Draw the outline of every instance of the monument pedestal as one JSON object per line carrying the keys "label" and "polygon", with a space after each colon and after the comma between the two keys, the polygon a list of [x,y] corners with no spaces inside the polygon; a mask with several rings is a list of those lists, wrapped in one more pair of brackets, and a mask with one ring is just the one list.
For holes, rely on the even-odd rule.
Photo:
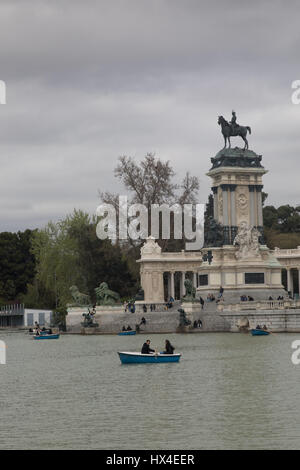
{"label": "monument pedestal", "polygon": [[217,299],[221,285],[224,289],[223,296],[228,303],[240,302],[241,295],[251,296],[255,300],[266,300],[271,296],[275,299],[286,294],[281,283],[281,272],[282,266],[271,252],[266,246],[260,246],[256,256],[249,254],[249,256],[239,257],[241,249],[235,246],[222,246],[224,247],[209,248],[213,257],[210,265],[207,261],[202,263],[199,278],[200,285],[197,289],[197,294],[205,299],[209,293],[213,293]]}
{"label": "monument pedestal", "polygon": [[118,305],[108,306],[102,305],[100,306],[96,306],[96,312],[94,316],[94,322],[98,323],[98,327],[89,327],[87,328],[83,326],[84,319],[83,314],[88,312],[88,306],[68,306],[67,311],[66,322],[66,326],[67,332],[80,333],[84,330],[83,334],[98,334],[101,329],[101,323],[103,319],[103,315],[110,317],[111,316],[118,315],[124,312],[124,308],[122,305]]}
{"label": "monument pedestal", "polygon": [[[208,293],[218,294],[221,285],[225,290],[224,295],[226,302],[239,302],[242,295],[253,297],[256,300],[265,300],[270,297],[284,296],[285,292],[281,282],[281,265],[265,244],[261,244],[263,239],[262,190],[262,176],[267,172],[261,164],[262,157],[251,150],[244,150],[237,148],[223,148],[212,160],[212,167],[208,173],[212,180],[213,202],[213,216],[211,213],[210,226],[206,236],[206,245],[202,252],[207,260],[203,262],[199,271],[199,286],[197,290],[199,295],[204,296]],[[220,236],[216,237],[216,231]]]}

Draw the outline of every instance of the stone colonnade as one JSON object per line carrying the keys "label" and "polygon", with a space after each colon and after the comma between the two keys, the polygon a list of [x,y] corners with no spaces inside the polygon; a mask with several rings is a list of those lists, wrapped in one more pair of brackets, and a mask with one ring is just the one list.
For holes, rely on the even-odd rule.
{"label": "stone colonnade", "polygon": [[197,269],[191,270],[190,267],[183,268],[179,267],[175,267],[167,270],[165,266],[161,266],[159,270],[157,266],[151,266],[152,263],[143,263],[141,267],[141,284],[144,290],[145,302],[164,302],[171,297],[176,300],[180,300],[185,294],[185,287],[184,283],[186,279],[191,279],[194,287],[198,288],[198,274]]}
{"label": "stone colonnade", "polygon": [[286,277],[286,289],[293,297],[295,293],[300,297],[300,245],[296,249],[283,249],[275,248],[274,254],[283,267],[283,277]]}

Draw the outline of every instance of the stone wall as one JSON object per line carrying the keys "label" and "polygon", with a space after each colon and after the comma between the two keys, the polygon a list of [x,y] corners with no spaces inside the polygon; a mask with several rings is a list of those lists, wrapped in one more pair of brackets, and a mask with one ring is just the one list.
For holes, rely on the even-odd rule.
{"label": "stone wall", "polygon": [[[83,320],[82,314],[84,309],[78,307],[69,308],[67,318],[66,316],[67,333],[76,334],[82,333],[89,334],[115,334],[121,331],[123,326],[127,327],[129,324],[133,330],[136,324],[141,322],[143,316],[146,320],[146,325],[141,325],[141,333],[173,333],[177,331],[179,323],[178,303],[171,310],[157,310],[152,312],[148,309],[146,313],[142,311],[138,311],[134,313],[125,313],[122,307],[113,307],[107,308],[97,307],[97,312],[95,316],[95,321],[99,324],[98,328],[83,328],[81,324]],[[190,330],[195,332],[208,331],[229,331],[231,326],[216,310],[216,304],[207,304],[203,310],[198,302],[192,308],[187,304],[181,305],[187,313],[187,318],[192,321],[201,319],[202,325],[202,329]]]}
{"label": "stone wall", "polygon": [[[205,303],[204,309],[197,303],[192,306],[186,303],[182,303],[182,307],[186,312],[186,317],[192,321],[201,319],[202,324],[202,328],[195,329],[191,328],[186,329],[190,332],[198,333],[203,332],[238,332],[240,321],[244,324],[248,321],[250,328],[255,328],[257,324],[266,325],[270,331],[279,332],[300,332],[300,308],[286,308],[280,304],[278,308],[269,308],[264,310],[261,308],[256,308],[256,304],[254,301],[251,306],[242,304],[234,304],[234,310],[232,305],[218,305],[214,302],[209,303]],[[83,329],[81,324],[83,320],[82,315],[83,309],[78,307],[70,309],[67,318],[67,333],[102,334],[117,334],[123,329],[121,327],[130,325],[133,330],[141,321],[143,316],[146,320],[146,325],[141,325],[141,333],[173,333],[178,330],[179,322],[178,304],[175,307],[167,311],[163,310],[158,310],[151,312],[148,308],[148,312],[125,313],[121,307],[101,307],[102,311],[97,308],[97,313],[94,320],[99,324],[99,328],[89,328]]]}
{"label": "stone wall", "polygon": [[230,332],[239,332],[238,325],[240,321],[248,320],[250,328],[255,328],[258,324],[262,326],[266,325],[271,332],[300,332],[300,309],[296,310],[268,310],[246,311],[241,312],[243,313],[225,312],[220,313],[220,316],[223,317],[226,323],[230,325]]}

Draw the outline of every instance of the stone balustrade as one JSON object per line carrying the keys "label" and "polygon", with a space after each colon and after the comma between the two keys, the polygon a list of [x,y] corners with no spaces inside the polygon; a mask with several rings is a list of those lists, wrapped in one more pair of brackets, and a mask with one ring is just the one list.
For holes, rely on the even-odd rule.
{"label": "stone balustrade", "polygon": [[300,308],[300,300],[285,299],[283,300],[269,300],[256,302],[254,301],[246,301],[240,302],[236,304],[228,304],[220,303],[217,308],[220,311],[233,312],[237,312],[253,310],[276,310],[295,309]]}

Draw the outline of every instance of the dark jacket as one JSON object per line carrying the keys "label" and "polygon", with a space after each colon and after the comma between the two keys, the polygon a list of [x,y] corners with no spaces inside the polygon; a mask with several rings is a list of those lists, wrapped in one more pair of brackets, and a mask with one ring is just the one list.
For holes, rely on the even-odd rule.
{"label": "dark jacket", "polygon": [[166,350],[163,352],[166,354],[173,354],[174,350],[174,348],[170,343],[166,346]]}
{"label": "dark jacket", "polygon": [[150,346],[146,343],[144,343],[141,351],[142,354],[149,354],[155,352],[154,350],[150,348]]}

